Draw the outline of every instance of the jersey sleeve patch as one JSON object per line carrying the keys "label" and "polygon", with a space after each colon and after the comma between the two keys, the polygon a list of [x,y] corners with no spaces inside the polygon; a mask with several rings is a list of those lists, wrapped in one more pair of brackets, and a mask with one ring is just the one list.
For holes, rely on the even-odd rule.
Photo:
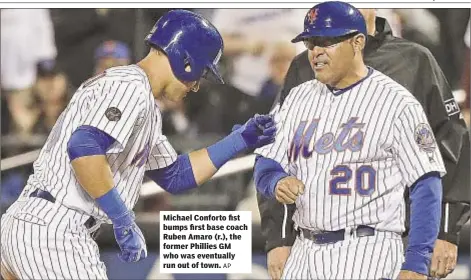
{"label": "jersey sleeve patch", "polygon": [[105,111],[105,115],[109,121],[115,121],[115,122],[120,120],[122,115],[121,111],[118,108],[114,107],[110,107]]}
{"label": "jersey sleeve patch", "polygon": [[434,161],[433,156],[434,152],[437,147],[435,139],[432,131],[428,125],[424,123],[421,123],[416,126],[414,136],[415,141],[419,147],[420,151],[427,153],[429,157],[429,159],[432,163]]}

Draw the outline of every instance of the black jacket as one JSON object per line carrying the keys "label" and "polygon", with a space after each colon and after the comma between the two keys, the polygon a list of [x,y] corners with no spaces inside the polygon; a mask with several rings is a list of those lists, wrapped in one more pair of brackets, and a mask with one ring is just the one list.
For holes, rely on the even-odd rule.
{"label": "black jacket", "polygon": [[[401,38],[394,37],[388,24],[384,18],[376,17],[376,36],[368,36],[364,55],[365,63],[377,70],[389,76],[397,82],[407,88],[418,100],[422,105],[435,135],[447,169],[447,175],[443,178],[444,194],[444,208],[447,203],[448,210],[443,212],[439,238],[458,244],[459,240],[459,232],[463,224],[469,219],[470,161],[470,143],[469,132],[464,121],[460,116],[458,106],[452,95],[452,91],[436,61],[428,49],[420,45]],[[264,197],[260,194],[257,195],[261,217],[262,234],[266,240],[266,252],[276,247],[293,245],[296,234],[292,217],[295,210],[295,205],[290,205],[286,208],[275,200]],[[284,86],[275,103],[282,103],[292,88],[314,78],[314,73],[310,65],[306,51],[297,56],[292,62],[286,77]],[[444,229],[444,218],[448,211],[448,229]],[[409,197],[406,189],[405,197],[408,213],[409,211]],[[409,222],[407,218],[406,225],[407,230]]]}

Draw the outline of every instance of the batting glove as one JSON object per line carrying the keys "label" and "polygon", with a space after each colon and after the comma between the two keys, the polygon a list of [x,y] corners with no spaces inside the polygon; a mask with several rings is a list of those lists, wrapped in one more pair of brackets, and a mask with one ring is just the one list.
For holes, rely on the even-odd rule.
{"label": "batting glove", "polygon": [[128,212],[127,214],[118,218],[113,221],[113,227],[116,240],[122,252],[117,256],[124,262],[136,262],[147,257],[147,250],[145,240],[143,235],[141,231],[137,225],[134,220],[134,216],[133,212]]}
{"label": "batting glove", "polygon": [[271,115],[261,115],[257,114],[251,118],[243,125],[236,125],[232,128],[233,133],[238,133],[242,138],[245,145],[248,149],[253,149],[261,147],[274,142],[276,134],[276,128],[275,123]]}

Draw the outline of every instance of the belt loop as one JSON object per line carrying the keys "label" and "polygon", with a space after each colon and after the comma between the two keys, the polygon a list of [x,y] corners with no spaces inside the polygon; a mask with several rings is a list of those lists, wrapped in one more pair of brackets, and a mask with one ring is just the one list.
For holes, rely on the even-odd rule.
{"label": "belt loop", "polygon": [[352,231],[351,233],[351,229],[350,227],[346,227],[344,233],[344,240],[346,240],[350,239],[351,235]]}

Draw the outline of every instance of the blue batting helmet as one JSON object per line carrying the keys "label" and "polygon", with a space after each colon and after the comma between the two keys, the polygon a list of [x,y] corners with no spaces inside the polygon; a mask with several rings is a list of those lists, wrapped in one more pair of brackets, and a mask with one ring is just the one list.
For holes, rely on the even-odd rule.
{"label": "blue batting helmet", "polygon": [[367,36],[367,32],[366,23],[364,18],[358,9],[348,3],[337,1],[328,1],[316,5],[307,12],[304,21],[304,31],[294,38],[291,42],[295,43],[311,37],[336,37],[346,35],[351,33],[358,32]]}
{"label": "blue batting helmet", "polygon": [[198,14],[184,10],[172,10],[161,17],[155,24],[150,33],[145,39],[146,43],[153,47],[160,49],[166,54],[169,60],[173,73],[179,80],[188,82],[195,81],[210,74],[220,83],[224,83],[222,78],[217,69],[217,64],[222,54],[224,46],[222,37],[216,28],[207,20]]}

